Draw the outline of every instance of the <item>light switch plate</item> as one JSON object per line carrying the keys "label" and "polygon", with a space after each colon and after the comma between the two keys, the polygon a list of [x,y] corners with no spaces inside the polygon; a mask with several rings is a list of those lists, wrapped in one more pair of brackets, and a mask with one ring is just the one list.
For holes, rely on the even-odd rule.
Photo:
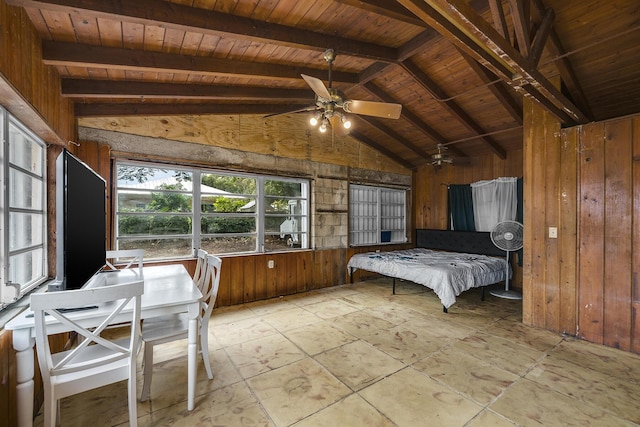
{"label": "light switch plate", "polygon": [[548,232],[549,239],[550,238],[557,238],[558,236],[558,231],[557,227],[549,227]]}

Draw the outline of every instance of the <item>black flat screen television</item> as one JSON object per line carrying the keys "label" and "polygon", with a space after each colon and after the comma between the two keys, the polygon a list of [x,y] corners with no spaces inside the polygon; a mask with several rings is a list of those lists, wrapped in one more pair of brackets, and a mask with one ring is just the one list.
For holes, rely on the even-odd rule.
{"label": "black flat screen television", "polygon": [[88,166],[65,149],[56,159],[56,280],[47,287],[49,291],[79,289],[95,274],[105,266],[106,252],[106,181]]}

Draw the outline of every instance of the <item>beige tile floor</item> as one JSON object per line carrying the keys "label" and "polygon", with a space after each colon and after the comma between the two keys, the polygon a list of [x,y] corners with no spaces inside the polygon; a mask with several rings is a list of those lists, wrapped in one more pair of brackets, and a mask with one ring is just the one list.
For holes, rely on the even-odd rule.
{"label": "beige tile floor", "polygon": [[[210,328],[210,353],[214,369],[215,380],[208,380],[201,362],[199,368],[195,411],[186,411],[186,345],[184,341],[156,347],[151,401],[138,404],[139,425],[144,426],[378,426],[627,426],[640,424],[640,356],[524,326],[521,322],[521,302],[488,296],[481,302],[479,289],[464,293],[446,315],[434,294],[419,285],[400,281],[397,295],[391,296],[391,280],[380,279],[282,298],[215,310]],[[122,382],[62,400],[62,426],[114,426],[127,424],[126,384]],[[42,425],[42,415],[37,416],[36,425]]]}

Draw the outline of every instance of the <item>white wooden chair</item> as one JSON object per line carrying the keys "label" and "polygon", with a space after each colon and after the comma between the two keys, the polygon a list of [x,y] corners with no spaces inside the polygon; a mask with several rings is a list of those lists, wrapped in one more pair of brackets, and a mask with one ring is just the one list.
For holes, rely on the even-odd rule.
{"label": "white wooden chair", "polygon": [[[141,396],[141,402],[149,399],[152,379],[154,346],[182,339],[187,338],[189,320],[186,314],[177,314],[144,319],[142,327],[142,339],[144,343],[144,349],[143,372],[144,378]],[[201,289],[203,295],[200,305],[200,312],[198,318],[198,352],[202,354],[206,371],[209,379],[213,379],[213,373],[209,357],[208,340],[208,326],[210,317],[217,298],[220,278],[221,259],[213,255],[207,255],[205,265],[204,277]]]}
{"label": "white wooden chair", "polygon": [[[141,296],[144,291],[144,282],[140,280],[126,284],[83,289],[35,294],[31,295],[31,308],[34,312],[38,361],[43,380],[44,396],[44,427],[56,426],[60,419],[60,399],[119,381],[128,380],[128,395],[129,421],[131,426],[137,426],[136,373],[136,358],[139,346]],[[84,339],[70,350],[51,353],[48,337],[63,330],[74,332]],[[118,317],[118,321],[126,320],[130,325],[130,337],[120,340],[111,341],[101,336],[102,331]],[[100,316],[91,315],[91,321],[86,321],[89,311],[73,309],[92,307],[98,306],[92,310],[100,311]],[[122,310],[129,304],[133,305],[131,312],[122,317]]]}
{"label": "white wooden chair", "polygon": [[201,292],[204,294],[203,289],[203,285],[206,277],[207,261],[208,252],[202,249],[198,249],[196,254],[197,258],[197,262],[194,273],[193,278]]}
{"label": "white wooden chair", "polygon": [[106,251],[106,267],[111,270],[116,270],[119,268],[115,265],[119,262],[123,262],[125,264],[120,268],[138,268],[140,273],[142,273],[144,254],[144,249],[129,249],[127,250],[112,250]]}

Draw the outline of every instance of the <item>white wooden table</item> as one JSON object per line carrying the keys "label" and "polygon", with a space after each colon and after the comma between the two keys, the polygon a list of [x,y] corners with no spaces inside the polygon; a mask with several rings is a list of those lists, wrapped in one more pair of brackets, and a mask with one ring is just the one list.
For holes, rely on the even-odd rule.
{"label": "white wooden table", "polygon": [[[197,317],[199,309],[199,301],[202,295],[185,268],[182,264],[144,267],[142,273],[144,281],[144,293],[141,299],[141,317],[145,318],[174,313],[188,313],[189,320],[188,343],[188,380],[187,407],[190,411],[194,409],[197,364]],[[5,325],[5,329],[13,331],[12,342],[16,351],[17,391],[17,417],[19,426],[32,426],[34,391],[34,358],[35,328],[31,310],[26,310]],[[87,286],[124,283],[139,280],[140,274],[137,268],[100,273],[93,277]],[[91,325],[95,316],[101,308],[73,313],[74,319],[83,324]],[[65,328],[61,325],[59,332],[66,332]]]}

